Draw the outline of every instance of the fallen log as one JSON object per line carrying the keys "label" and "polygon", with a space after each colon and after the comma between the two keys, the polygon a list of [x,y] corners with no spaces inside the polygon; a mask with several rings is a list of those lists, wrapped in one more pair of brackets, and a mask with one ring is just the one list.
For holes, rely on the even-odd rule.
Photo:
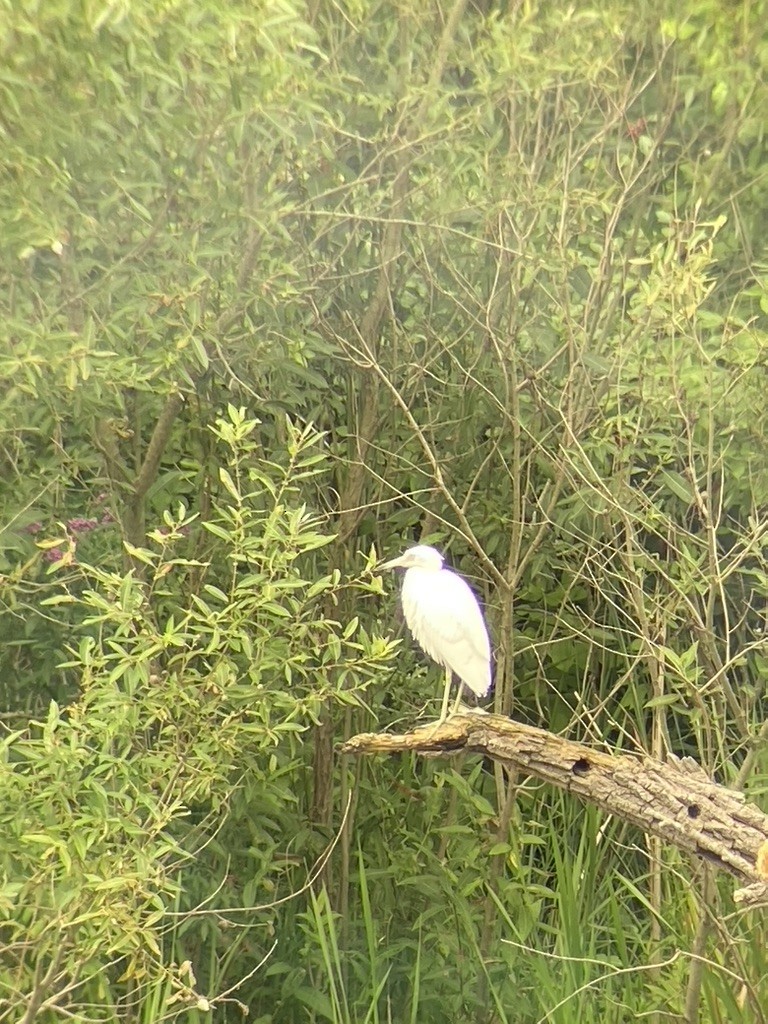
{"label": "fallen log", "polygon": [[768,817],[739,792],[713,782],[693,758],[671,759],[664,763],[644,755],[609,754],[501,716],[471,713],[455,715],[440,725],[431,724],[404,734],[358,734],[345,743],[342,750],[353,755],[372,755],[406,751],[428,754],[478,753],[558,787],[649,833],[732,874],[744,886],[733,894],[736,901],[750,905],[768,901]]}

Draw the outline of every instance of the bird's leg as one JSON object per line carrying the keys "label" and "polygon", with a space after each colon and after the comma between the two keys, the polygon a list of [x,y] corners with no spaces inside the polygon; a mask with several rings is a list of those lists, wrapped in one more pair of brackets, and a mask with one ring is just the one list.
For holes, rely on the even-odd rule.
{"label": "bird's leg", "polygon": [[452,716],[458,713],[461,704],[463,685],[460,680],[459,682],[457,695],[451,712],[451,716]]}
{"label": "bird's leg", "polygon": [[448,705],[450,697],[450,689],[452,681],[452,672],[450,668],[446,668],[445,671],[446,679],[440,717],[438,721],[438,724],[447,720],[448,716]]}

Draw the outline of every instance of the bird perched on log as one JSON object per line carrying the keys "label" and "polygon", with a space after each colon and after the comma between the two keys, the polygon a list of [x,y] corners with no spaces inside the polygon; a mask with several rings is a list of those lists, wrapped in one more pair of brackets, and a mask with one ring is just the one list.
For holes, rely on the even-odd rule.
{"label": "bird perched on log", "polygon": [[458,712],[463,684],[478,697],[486,697],[491,687],[491,657],[489,637],[483,616],[474,594],[464,579],[450,569],[444,567],[442,555],[432,546],[418,545],[408,549],[400,556],[382,564],[380,569],[405,568],[401,598],[406,623],[413,637],[425,653],[445,669],[445,687],[439,723],[448,718],[448,704],[453,673],[460,679],[457,697],[451,713]]}

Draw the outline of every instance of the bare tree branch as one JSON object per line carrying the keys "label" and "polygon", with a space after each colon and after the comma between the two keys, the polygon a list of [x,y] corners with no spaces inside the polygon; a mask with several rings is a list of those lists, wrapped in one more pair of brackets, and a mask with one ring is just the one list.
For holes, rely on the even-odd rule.
{"label": "bare tree branch", "polygon": [[461,714],[438,726],[430,725],[402,735],[361,734],[351,738],[342,749],[353,754],[376,754],[406,751],[452,754],[461,751],[479,753],[563,789],[684,851],[708,861],[748,885],[759,884],[744,900],[768,899],[767,881],[757,866],[758,851],[768,842],[768,817],[736,791],[712,782],[697,762],[690,758],[663,763],[645,755],[612,755],[560,737],[549,732],[494,715]]}

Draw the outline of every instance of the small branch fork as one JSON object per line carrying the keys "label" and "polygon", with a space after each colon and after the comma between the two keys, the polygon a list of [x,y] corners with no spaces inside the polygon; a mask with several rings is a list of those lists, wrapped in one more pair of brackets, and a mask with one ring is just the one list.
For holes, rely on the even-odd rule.
{"label": "small branch fork", "polygon": [[643,755],[612,755],[497,715],[459,713],[443,723],[432,724],[401,735],[358,734],[343,745],[344,752],[357,755],[411,751],[423,754],[469,752],[479,753],[571,793],[613,815],[733,875],[745,886],[734,894],[735,901],[750,905],[768,901],[768,879],[764,865],[768,843],[768,817],[738,792],[712,782],[691,757],[663,763]]}

